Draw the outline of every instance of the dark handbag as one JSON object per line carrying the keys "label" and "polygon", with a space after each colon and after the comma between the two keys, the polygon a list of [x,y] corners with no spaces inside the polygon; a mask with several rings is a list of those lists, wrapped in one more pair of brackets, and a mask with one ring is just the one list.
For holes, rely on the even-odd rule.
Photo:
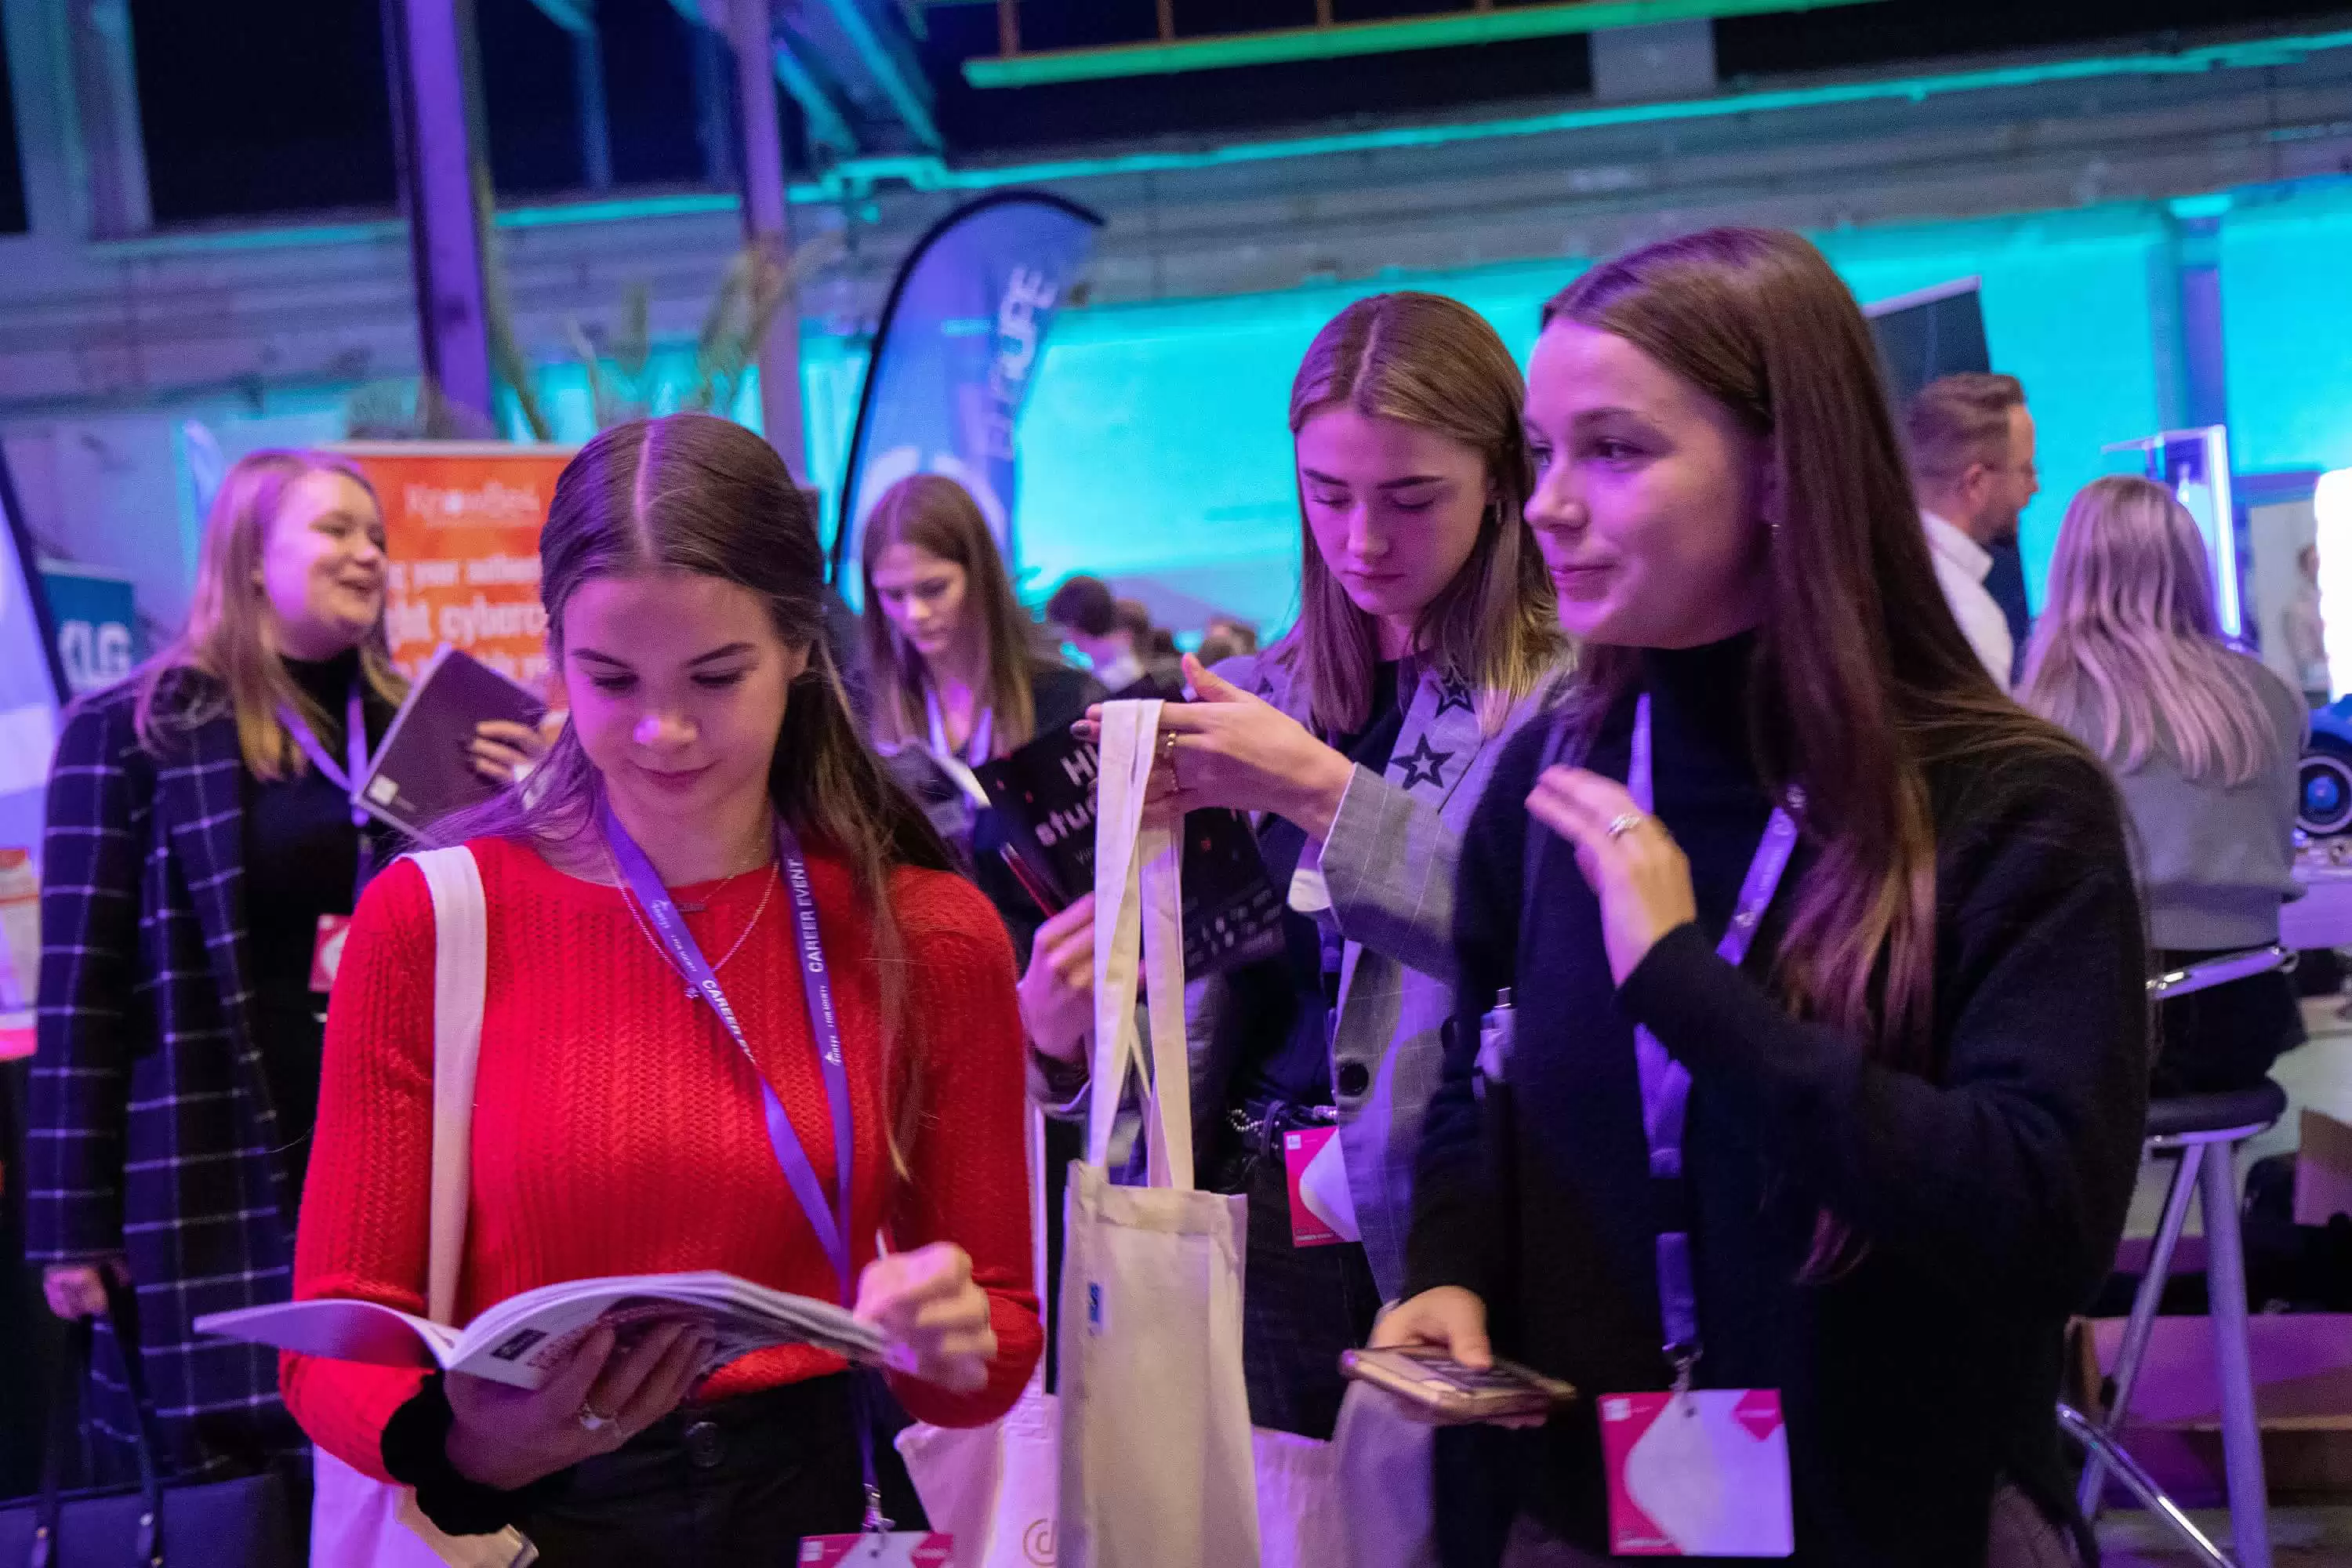
{"label": "dark handbag", "polygon": [[221,1480],[167,1479],[160,1465],[163,1447],[127,1304],[110,1288],[110,1312],[136,1411],[136,1445],[141,1479],[136,1484],[66,1491],[61,1479],[79,1441],[76,1394],[90,1363],[95,1331],[87,1320],[71,1326],[70,1353],[61,1359],[51,1411],[41,1494],[0,1505],[0,1568],[303,1568],[286,1479],[274,1471]]}

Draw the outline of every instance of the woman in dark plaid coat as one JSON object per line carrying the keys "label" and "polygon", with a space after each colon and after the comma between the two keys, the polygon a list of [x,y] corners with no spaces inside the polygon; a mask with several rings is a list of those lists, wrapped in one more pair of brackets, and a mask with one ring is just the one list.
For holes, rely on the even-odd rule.
{"label": "woman in dark plaid coat", "polygon": [[[66,720],[50,781],[45,854],[37,1054],[34,1064],[27,1166],[28,1254],[59,1317],[100,1316],[100,1345],[84,1405],[99,1478],[126,1475],[135,1462],[121,1354],[102,1319],[108,1281],[133,1289],[141,1347],[172,1466],[184,1472],[253,1468],[306,1448],[278,1398],[276,1352],[194,1335],[194,1317],[288,1298],[297,1203],[316,1099],[324,996],[312,989],[323,936],[352,910],[358,883],[390,847],[352,823],[347,733],[357,714],[365,749],[379,740],[406,690],[383,639],[386,564],[381,506],[358,468],[326,454],[273,451],[246,457],[226,476],[210,512],[187,629],[129,681],[87,699]],[[538,738],[506,725],[477,741],[478,766],[502,782]]]}

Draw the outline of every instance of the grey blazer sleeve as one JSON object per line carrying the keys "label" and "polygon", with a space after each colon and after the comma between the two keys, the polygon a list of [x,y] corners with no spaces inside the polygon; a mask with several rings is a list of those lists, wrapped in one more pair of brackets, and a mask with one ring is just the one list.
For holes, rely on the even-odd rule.
{"label": "grey blazer sleeve", "polygon": [[1461,843],[1459,831],[1442,820],[1438,806],[1412,797],[1405,791],[1360,766],[1356,769],[1322,850],[1320,866],[1340,935],[1433,978],[1449,981],[1454,972],[1452,929],[1454,886]]}

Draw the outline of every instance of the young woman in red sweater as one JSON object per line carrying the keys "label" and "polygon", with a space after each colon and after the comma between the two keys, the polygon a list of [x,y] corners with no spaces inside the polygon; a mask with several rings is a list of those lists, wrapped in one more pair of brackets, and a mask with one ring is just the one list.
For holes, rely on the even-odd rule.
{"label": "young woman in red sweater", "polygon": [[[776,454],[750,432],[709,416],[678,416],[610,430],[585,447],[560,479],[541,542],[542,597],[572,717],[531,788],[465,826],[488,894],[488,970],[459,1320],[536,1285],[612,1274],[718,1268],[803,1295],[853,1300],[893,1342],[891,1391],[921,1420],[977,1425],[1009,1409],[1042,1348],[1028,1267],[1021,1032],[1008,940],[987,901],[955,876],[920,810],[889,784],[853,724],[822,637],[822,556],[811,512]],[[289,1354],[282,1373],[287,1403],[320,1446],[362,1471],[414,1486],[425,1515],[454,1534],[519,1525],[549,1565],[792,1562],[801,1535],[856,1531],[869,1516],[862,1401],[838,1359],[799,1346],[741,1358],[697,1384],[701,1335],[672,1324],[620,1342],[600,1329],[541,1392]],[[361,1296],[416,1312],[425,1300],[432,1109],[434,912],[423,874],[404,863],[376,880],[356,913],[330,1017],[322,1104],[297,1250],[296,1297]],[[824,983],[803,987],[797,922],[809,920],[822,945]],[[849,1194],[842,1205],[833,1095],[846,1094]],[[671,905],[692,942],[666,939]]]}

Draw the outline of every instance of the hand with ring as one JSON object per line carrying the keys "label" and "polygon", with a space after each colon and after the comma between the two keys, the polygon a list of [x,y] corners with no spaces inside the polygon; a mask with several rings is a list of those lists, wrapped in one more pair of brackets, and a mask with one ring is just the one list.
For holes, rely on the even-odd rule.
{"label": "hand with ring", "polygon": [[452,1466],[469,1480],[501,1490],[513,1490],[593,1457],[612,1452],[677,1406],[699,1378],[715,1342],[709,1331],[683,1321],[646,1325],[625,1347],[610,1325],[600,1324],[588,1333],[572,1355],[540,1390],[529,1391],[458,1373],[448,1373],[445,1384],[454,1416],[446,1447]]}
{"label": "hand with ring", "polygon": [[1544,772],[1526,803],[1535,821],[1574,844],[1578,866],[1601,904],[1604,941],[1614,982],[1622,985],[1660,937],[1697,917],[1687,858],[1661,822],[1639,807],[1622,784],[1584,770],[1556,766]]}
{"label": "hand with ring", "polygon": [[[1274,814],[1290,820],[1318,842],[1328,836],[1353,775],[1353,763],[1277,708],[1228,682],[1187,654],[1182,667],[1196,700],[1166,704],[1147,798],[1172,812],[1217,807]],[[1099,706],[1072,728],[1086,740],[1100,740]]]}

